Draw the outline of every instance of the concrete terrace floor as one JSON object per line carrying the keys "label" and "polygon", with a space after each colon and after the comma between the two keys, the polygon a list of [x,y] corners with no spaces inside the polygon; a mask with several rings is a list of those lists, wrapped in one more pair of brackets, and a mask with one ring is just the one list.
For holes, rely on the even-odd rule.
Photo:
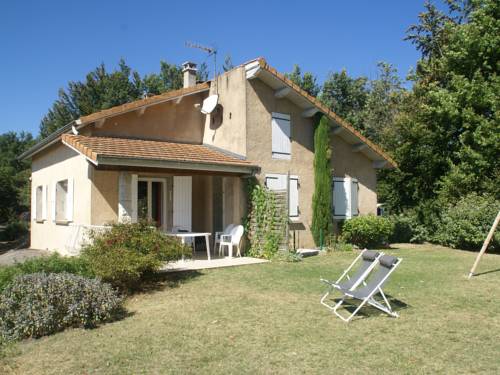
{"label": "concrete terrace floor", "polygon": [[169,263],[162,268],[166,272],[193,271],[205,269],[229,267],[264,263],[268,262],[267,260],[249,257],[235,257],[231,258],[211,254],[211,260],[208,260],[206,253],[201,251],[196,253],[193,259],[180,260],[176,262]]}

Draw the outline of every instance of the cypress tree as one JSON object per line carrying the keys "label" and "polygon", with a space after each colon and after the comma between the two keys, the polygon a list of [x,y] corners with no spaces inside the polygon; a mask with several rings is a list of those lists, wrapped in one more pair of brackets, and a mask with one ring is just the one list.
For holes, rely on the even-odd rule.
{"label": "cypress tree", "polygon": [[330,171],[330,158],[331,154],[329,146],[329,122],[327,117],[323,115],[316,118],[314,138],[314,157],[315,189],[312,200],[313,212],[312,224],[311,229],[315,243],[319,246],[321,241],[321,233],[323,233],[323,239],[332,229],[331,205],[332,193],[332,189]]}

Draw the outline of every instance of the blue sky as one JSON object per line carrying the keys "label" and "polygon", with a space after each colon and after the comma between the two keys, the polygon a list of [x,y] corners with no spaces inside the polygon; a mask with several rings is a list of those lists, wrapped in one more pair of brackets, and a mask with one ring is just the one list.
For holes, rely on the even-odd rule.
{"label": "blue sky", "polygon": [[374,79],[378,60],[394,63],[403,78],[420,56],[411,44],[403,40],[407,27],[417,21],[418,13],[423,10],[423,0],[281,1],[174,1],[69,1],[1,1],[0,8],[0,133],[11,130],[37,133],[40,120],[57,97],[58,89],[65,86],[69,80],[82,80],[85,74],[102,62],[112,69],[122,56],[131,67],[142,74],[158,71],[160,59],[179,64],[188,59],[199,63],[206,60],[204,53],[184,47],[187,40],[217,46],[221,61],[226,54],[232,55],[233,63],[238,64],[259,56],[265,57],[270,64],[281,72],[289,72],[296,63],[306,71],[312,71],[322,82],[329,71],[338,71],[345,67],[352,76],[365,75]]}

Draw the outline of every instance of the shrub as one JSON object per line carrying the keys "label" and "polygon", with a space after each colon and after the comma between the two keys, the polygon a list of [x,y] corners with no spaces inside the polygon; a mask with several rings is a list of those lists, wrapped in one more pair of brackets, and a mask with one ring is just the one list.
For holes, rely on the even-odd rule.
{"label": "shrub", "polygon": [[7,340],[44,336],[60,331],[68,327],[76,327],[93,328],[101,323],[115,319],[122,309],[122,298],[108,285],[97,279],[91,279],[67,273],[53,274],[37,273],[35,274],[18,276],[0,295],[0,334]]}
{"label": "shrub", "polygon": [[340,236],[332,235],[328,237],[327,236],[326,247],[326,251],[329,252],[348,252],[353,250],[353,245],[344,241]]}
{"label": "shrub", "polygon": [[[492,197],[479,195],[474,193],[463,197],[455,204],[450,204],[444,209],[439,226],[433,240],[437,243],[455,248],[478,250],[482,245],[500,208],[500,202]],[[500,232],[497,230],[490,244],[491,248],[496,250],[500,249]]]}
{"label": "shrub", "polygon": [[2,291],[16,276],[41,272],[50,273],[60,273],[65,272],[90,277],[94,276],[88,264],[84,259],[77,257],[63,257],[56,253],[49,256],[43,256],[26,260],[22,263],[18,263],[11,266],[0,267],[0,291]]}
{"label": "shrub", "polygon": [[428,239],[429,235],[426,229],[418,220],[414,212],[408,212],[404,214],[394,215],[389,217],[394,227],[393,232],[389,238],[389,243],[421,243]]}
{"label": "shrub", "polygon": [[12,241],[20,238],[27,234],[29,230],[27,223],[22,221],[12,221],[7,224],[3,231],[0,232],[0,241]]}
{"label": "shrub", "polygon": [[393,226],[390,220],[384,217],[379,217],[372,215],[367,215],[365,216],[359,216],[345,221],[345,222],[342,228],[342,240],[362,248],[375,248],[380,247],[388,243],[389,237],[393,230]]}
{"label": "shrub", "polygon": [[89,264],[90,268],[94,274],[109,283],[124,290],[134,288],[144,274],[157,272],[165,262],[176,260],[182,257],[191,255],[190,249],[182,244],[177,238],[166,236],[146,222],[128,224],[114,224],[108,231],[90,233],[90,242],[82,247],[82,256]]}

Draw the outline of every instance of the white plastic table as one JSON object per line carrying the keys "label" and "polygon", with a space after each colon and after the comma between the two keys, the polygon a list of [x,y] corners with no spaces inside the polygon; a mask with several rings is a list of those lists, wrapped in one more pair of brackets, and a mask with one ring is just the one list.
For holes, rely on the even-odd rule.
{"label": "white plastic table", "polygon": [[210,251],[209,241],[209,237],[212,233],[204,232],[178,232],[174,233],[170,232],[166,232],[167,235],[172,236],[178,237],[180,238],[182,243],[185,244],[185,240],[186,238],[205,237],[206,244],[207,258],[209,260],[211,260]]}

